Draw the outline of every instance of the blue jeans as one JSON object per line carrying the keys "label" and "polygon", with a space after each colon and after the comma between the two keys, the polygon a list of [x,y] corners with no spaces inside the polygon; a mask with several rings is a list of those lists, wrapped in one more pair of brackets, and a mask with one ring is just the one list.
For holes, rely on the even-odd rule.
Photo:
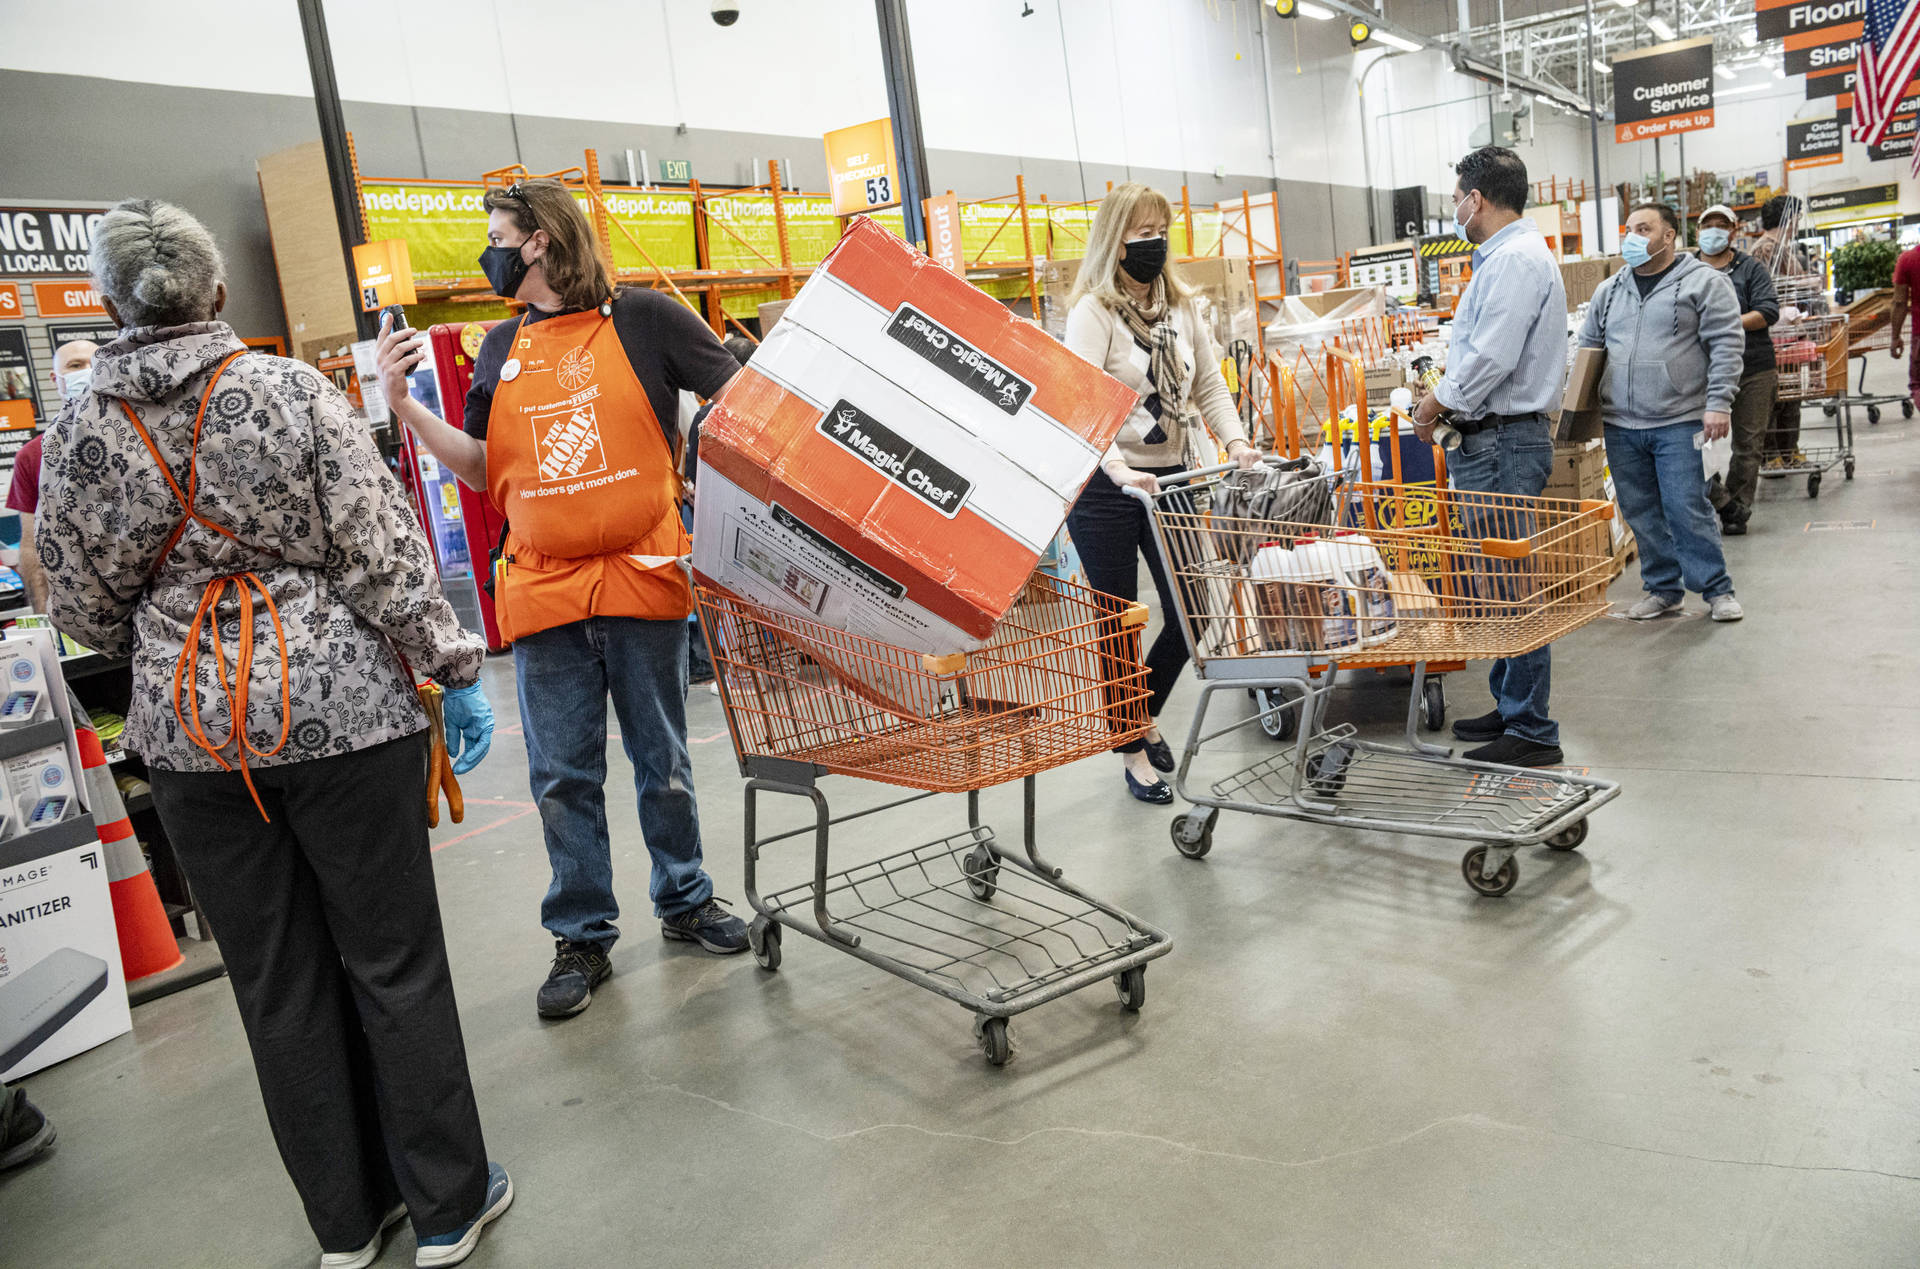
{"label": "blue jeans", "polygon": [[611,947],[619,935],[605,800],[607,700],[611,697],[627,756],[633,765],[642,834],[652,860],[650,891],[656,915],[672,915],[701,905],[712,895],[712,881],[705,873],[684,720],[689,628],[685,621],[596,616],[520,638],[514,644],[520,708],[530,767],[530,787],[540,813],[553,879],[541,907],[542,924],[557,938]]}
{"label": "blue jeans", "polygon": [[[1542,415],[1463,437],[1461,445],[1447,460],[1451,483],[1455,489],[1539,497],[1552,472],[1553,446],[1550,423]],[[1551,673],[1550,646],[1523,655],[1494,661],[1488,680],[1506,733],[1540,745],[1558,746],[1560,729],[1549,716]],[[1514,536],[1518,525],[1488,526],[1488,536]]]}
{"label": "blue jeans", "polygon": [[1703,459],[1693,440],[1701,430],[1700,423],[1686,423],[1641,430],[1606,424],[1605,443],[1618,501],[1635,536],[1640,556],[1641,583],[1647,594],[1676,599],[1690,589],[1710,600],[1734,589],[1725,567],[1718,519],[1705,492]]}

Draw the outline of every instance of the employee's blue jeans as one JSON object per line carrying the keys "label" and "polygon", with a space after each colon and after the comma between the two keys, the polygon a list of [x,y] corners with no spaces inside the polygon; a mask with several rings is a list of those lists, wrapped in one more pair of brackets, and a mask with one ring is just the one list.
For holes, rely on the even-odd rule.
{"label": "employee's blue jeans", "polygon": [[688,629],[686,621],[596,616],[520,638],[514,644],[520,708],[529,761],[531,790],[539,809],[553,878],[542,905],[542,924],[557,938],[611,947],[619,935],[605,800],[607,701],[611,698],[626,753],[633,765],[642,834],[652,860],[651,894],[656,915],[675,914],[705,903],[713,889],[704,869],[685,724]]}
{"label": "employee's blue jeans", "polygon": [[[1551,426],[1543,415],[1464,436],[1461,445],[1447,458],[1452,487],[1461,490],[1539,497],[1552,472],[1553,450]],[[1488,681],[1507,734],[1541,745],[1558,746],[1560,729],[1549,716],[1551,669],[1550,646],[1520,656],[1495,660]],[[1504,522],[1510,517],[1490,516],[1500,522],[1468,527],[1469,532],[1501,537],[1524,536],[1534,531],[1532,527]]]}
{"label": "employee's blue jeans", "polygon": [[1641,581],[1647,594],[1676,599],[1691,589],[1709,600],[1734,590],[1725,566],[1718,519],[1706,494],[1702,454],[1693,441],[1702,429],[1700,423],[1686,423],[1643,429],[1605,426],[1606,447],[1618,502],[1634,534],[1639,553]]}

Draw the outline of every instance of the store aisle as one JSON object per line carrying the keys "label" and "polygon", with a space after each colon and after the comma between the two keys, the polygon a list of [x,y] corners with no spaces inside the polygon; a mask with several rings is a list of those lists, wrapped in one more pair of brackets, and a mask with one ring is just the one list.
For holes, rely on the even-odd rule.
{"label": "store aisle", "polygon": [[[1714,627],[1691,596],[1684,616],[1646,625],[1600,620],[1556,649],[1555,704],[1569,758],[1625,785],[1578,856],[1524,850],[1520,884],[1507,900],[1477,899],[1460,883],[1457,847],[1223,815],[1204,863],[1173,854],[1164,811],[1127,799],[1116,762],[1092,761],[1041,778],[1044,843],[1073,879],[1171,931],[1176,949],[1150,968],[1145,1012],[1124,1017],[1109,991],[1085,991],[1018,1019],[1014,1063],[988,1068],[959,1009],[807,940],[790,938],[780,974],[662,942],[645,906],[645,863],[628,792],[610,797],[625,918],[613,977],[580,1019],[543,1025],[532,1004],[552,951],[536,921],[548,871],[528,797],[508,659],[487,669],[502,728],[486,765],[467,780],[468,823],[437,833],[439,881],[466,1036],[492,1155],[511,1169],[519,1197],[472,1265],[671,1264],[972,1265],[1008,1258],[1035,1264],[1911,1265],[1920,1251],[1920,934],[1913,808],[1920,803],[1919,425],[1892,413],[1877,429],[1860,420],[1859,478],[1806,500],[1803,481],[1765,482],[1750,536],[1726,543],[1746,622]],[[0,1179],[0,1264],[178,1266],[308,1266],[316,1254],[267,1132],[228,987],[217,981],[137,1010],[135,1033],[28,1081],[61,1136],[46,1162]],[[741,909],[741,794],[717,699],[696,690],[689,711],[709,861],[723,896]],[[1402,683],[1368,676],[1336,707],[1369,727],[1393,728]],[[902,844],[898,817],[835,830],[848,858]],[[1449,681],[1456,716],[1486,708],[1477,670]],[[837,809],[880,801],[876,787],[832,780]],[[776,881],[807,866],[791,846],[772,853]],[[1018,795],[991,795],[989,818],[1012,824]],[[1175,693],[1168,732],[1183,731],[1194,692]],[[412,1237],[402,1234],[379,1263],[410,1264]],[[1897,391],[1899,370],[1881,354],[1873,381]],[[1636,597],[1632,569],[1612,595]]]}

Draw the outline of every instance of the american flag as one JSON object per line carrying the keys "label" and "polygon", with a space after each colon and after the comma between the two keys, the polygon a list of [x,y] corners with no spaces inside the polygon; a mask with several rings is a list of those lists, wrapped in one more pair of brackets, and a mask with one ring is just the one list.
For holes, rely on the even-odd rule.
{"label": "american flag", "polygon": [[1855,140],[1871,145],[1879,143],[1888,131],[1905,91],[1920,64],[1920,0],[1869,0],[1856,76],[1853,129]]}

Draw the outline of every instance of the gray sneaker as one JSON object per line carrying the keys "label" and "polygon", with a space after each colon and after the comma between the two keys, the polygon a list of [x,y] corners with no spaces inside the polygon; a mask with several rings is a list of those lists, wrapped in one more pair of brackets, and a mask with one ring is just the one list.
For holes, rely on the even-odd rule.
{"label": "gray sneaker", "polygon": [[1742,620],[1744,613],[1743,608],[1733,593],[1729,592],[1710,599],[1710,619],[1716,622],[1736,622]]}
{"label": "gray sneaker", "polygon": [[1684,599],[1683,594],[1670,597],[1652,594],[1645,596],[1628,609],[1626,615],[1631,619],[1638,621],[1650,620],[1679,609]]}

